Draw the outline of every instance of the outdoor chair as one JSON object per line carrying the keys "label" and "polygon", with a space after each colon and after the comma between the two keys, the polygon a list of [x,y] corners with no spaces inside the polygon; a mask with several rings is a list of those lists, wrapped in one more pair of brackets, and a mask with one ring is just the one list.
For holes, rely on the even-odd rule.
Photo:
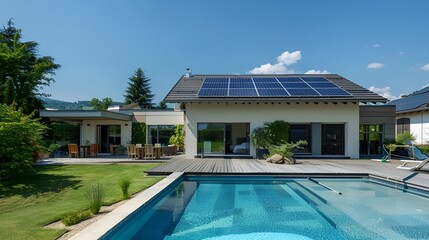
{"label": "outdoor chair", "polygon": [[136,159],[137,158],[136,145],[132,144],[128,144],[127,147],[128,157],[129,159],[132,158]]}
{"label": "outdoor chair", "polygon": [[153,161],[154,157],[154,149],[152,144],[145,144],[145,154],[144,158],[146,159],[147,158],[151,158]]}
{"label": "outdoor chair", "polygon": [[142,146],[142,144],[136,144],[137,149],[138,148],[141,148]]}
{"label": "outdoor chair", "polygon": [[98,144],[90,144],[89,153],[90,156],[97,156],[98,154]]}
{"label": "outdoor chair", "polygon": [[154,147],[161,147],[161,144],[159,143],[155,143]]}
{"label": "outdoor chair", "polygon": [[[429,158],[426,159],[422,161],[410,160],[400,160],[405,163],[404,164],[400,166],[396,167],[399,169],[403,169],[415,171],[418,171],[427,164],[429,163]],[[418,163],[418,165],[410,167],[406,166],[410,163]]]}
{"label": "outdoor chair", "polygon": [[73,156],[77,158],[79,158],[79,149],[77,144],[68,144],[69,157],[72,158]]}

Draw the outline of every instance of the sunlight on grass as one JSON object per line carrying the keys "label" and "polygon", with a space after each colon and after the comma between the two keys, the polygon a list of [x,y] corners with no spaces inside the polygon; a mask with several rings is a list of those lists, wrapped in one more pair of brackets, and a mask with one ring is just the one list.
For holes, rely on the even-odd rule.
{"label": "sunlight on grass", "polygon": [[142,190],[161,180],[163,177],[152,177],[144,176],[144,171],[158,165],[159,164],[129,165],[113,164],[109,165],[42,166],[36,167],[37,173],[24,175],[4,182],[0,182],[0,239],[54,239],[61,235],[66,230],[58,230],[44,229],[43,226],[51,222],[58,220],[65,213],[88,209],[88,203],[85,197],[85,191],[94,184],[101,183],[104,188],[104,204],[112,204],[122,199],[122,193],[118,182],[125,177],[131,180],[129,192],[132,194]]}

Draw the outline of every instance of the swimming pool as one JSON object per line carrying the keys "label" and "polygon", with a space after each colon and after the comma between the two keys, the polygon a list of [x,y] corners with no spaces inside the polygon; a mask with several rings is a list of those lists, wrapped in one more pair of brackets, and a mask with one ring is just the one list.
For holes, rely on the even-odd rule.
{"label": "swimming pool", "polygon": [[187,177],[165,190],[163,194],[154,199],[133,213],[104,236],[103,239],[273,239],[422,239],[429,239],[429,196],[427,192],[412,189],[371,178],[285,178],[263,177],[244,177]]}

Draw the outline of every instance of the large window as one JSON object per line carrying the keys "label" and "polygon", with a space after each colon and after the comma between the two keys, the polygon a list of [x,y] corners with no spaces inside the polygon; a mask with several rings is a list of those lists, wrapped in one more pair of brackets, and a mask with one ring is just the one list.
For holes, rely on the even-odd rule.
{"label": "large window", "polygon": [[311,153],[311,125],[309,124],[292,124],[290,125],[290,129],[289,138],[290,142],[296,142],[301,140],[305,140],[309,144],[302,146],[302,149],[298,149],[294,152],[297,153]]}
{"label": "large window", "polygon": [[410,132],[410,118],[401,118],[397,119],[397,133],[395,134],[401,134],[405,131]]}
{"label": "large window", "polygon": [[383,125],[361,125],[360,128],[360,154],[363,155],[381,155],[382,153],[383,131]]}
{"label": "large window", "polygon": [[170,138],[174,133],[175,126],[173,125],[152,125],[148,126],[148,143],[150,144],[154,144],[159,143],[163,146],[167,146],[169,144],[169,140]]}
{"label": "large window", "polygon": [[322,124],[322,154],[327,155],[344,155],[345,149],[345,147],[344,124]]}
{"label": "large window", "polygon": [[240,155],[248,155],[250,152],[250,143],[249,139],[250,123],[198,123],[198,128],[197,151],[198,154],[208,154],[227,155],[231,154]]}

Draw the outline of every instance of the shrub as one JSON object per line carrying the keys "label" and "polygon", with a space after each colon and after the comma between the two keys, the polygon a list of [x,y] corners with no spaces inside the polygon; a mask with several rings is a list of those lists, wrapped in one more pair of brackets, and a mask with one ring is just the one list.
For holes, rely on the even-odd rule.
{"label": "shrub", "polygon": [[429,145],[420,145],[418,146],[424,153],[429,154]]}
{"label": "shrub", "polygon": [[411,133],[407,131],[405,131],[402,133],[397,135],[396,140],[397,143],[400,144],[407,144],[406,141],[409,140],[412,142],[416,140],[416,137]]}
{"label": "shrub", "polygon": [[134,122],[132,124],[132,130],[131,143],[134,144],[145,144],[146,142],[146,123]]}
{"label": "shrub", "polygon": [[92,214],[96,214],[99,212],[103,202],[103,198],[104,192],[103,186],[100,183],[96,183],[98,184],[92,186],[91,188],[87,190],[86,195],[87,199],[89,203],[89,209]]}
{"label": "shrub", "polygon": [[123,199],[128,199],[129,197],[129,188],[131,184],[131,181],[128,179],[123,179],[121,180],[120,180],[119,184],[123,195]]}
{"label": "shrub", "polygon": [[64,225],[69,226],[74,225],[90,218],[92,214],[91,213],[89,210],[83,210],[85,211],[80,211],[76,212],[68,213],[62,216],[61,221]]}
{"label": "shrub", "polygon": [[269,128],[268,129],[270,134],[270,142],[274,145],[279,145],[283,143],[284,142],[289,142],[289,123],[286,122],[282,120],[275,120],[277,121],[265,123],[265,126]]}
{"label": "shrub", "polygon": [[303,148],[300,146],[304,145],[308,145],[307,141],[303,140],[301,140],[295,143],[289,143],[285,142],[279,145],[276,145],[270,146],[269,151],[270,149],[270,155],[272,156],[276,154],[280,155],[282,158],[281,160],[289,162],[290,164],[294,164],[296,162],[292,158],[295,149],[299,149]]}
{"label": "shrub", "polygon": [[23,114],[21,110],[16,110],[11,106],[0,104],[0,179],[8,177],[15,173],[20,172],[26,169],[32,169],[33,158],[34,156],[34,160],[38,158],[40,152],[46,152],[43,146],[42,138],[47,129],[45,125],[41,124],[38,119],[31,119],[32,116],[27,116]]}
{"label": "shrub", "polygon": [[258,127],[253,130],[250,136],[252,142],[256,148],[262,149],[266,149],[269,145],[271,141],[270,134],[268,127]]}
{"label": "shrub", "polygon": [[175,126],[174,133],[170,138],[169,141],[170,144],[173,144],[180,148],[179,149],[183,150],[184,146],[184,134],[183,125],[181,124],[179,124]]}

